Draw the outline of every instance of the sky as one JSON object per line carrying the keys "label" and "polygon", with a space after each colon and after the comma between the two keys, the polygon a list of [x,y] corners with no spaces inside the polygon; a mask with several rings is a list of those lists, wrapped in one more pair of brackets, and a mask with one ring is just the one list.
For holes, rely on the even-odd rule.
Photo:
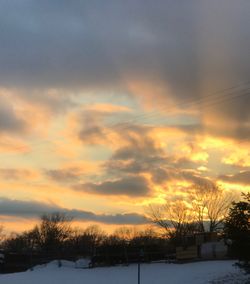
{"label": "sky", "polygon": [[190,193],[196,185],[215,183],[225,190],[239,194],[250,190],[250,92],[250,2],[246,0],[191,0],[187,1],[163,0],[106,0],[71,0],[22,0],[0,0],[0,214],[0,223],[9,231],[19,231],[31,228],[42,214],[61,211],[73,216],[79,227],[94,223],[108,229],[126,225],[146,225],[145,208],[150,204],[174,203],[179,200],[189,200]]}

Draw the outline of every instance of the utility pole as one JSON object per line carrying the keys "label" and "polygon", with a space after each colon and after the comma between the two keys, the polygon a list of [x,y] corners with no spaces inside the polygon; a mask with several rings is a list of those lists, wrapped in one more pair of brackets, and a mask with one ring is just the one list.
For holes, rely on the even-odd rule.
{"label": "utility pole", "polygon": [[142,248],[139,253],[138,269],[138,284],[142,283],[141,282],[141,259],[143,258],[144,254],[144,252]]}

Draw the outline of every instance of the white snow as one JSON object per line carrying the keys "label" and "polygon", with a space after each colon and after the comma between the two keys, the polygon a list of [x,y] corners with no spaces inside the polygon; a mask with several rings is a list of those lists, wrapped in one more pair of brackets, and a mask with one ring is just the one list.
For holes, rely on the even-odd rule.
{"label": "white snow", "polygon": [[75,267],[78,268],[88,268],[91,261],[90,259],[78,259],[75,263]]}
{"label": "white snow", "polygon": [[[87,284],[128,284],[137,283],[137,265],[109,267],[96,268],[90,269],[75,269],[75,262],[62,261],[62,267],[58,267],[58,261],[53,261],[47,265],[35,267],[33,271],[3,275],[0,275],[0,283],[3,284],[57,284],[76,284],[80,283]],[[205,262],[201,262],[182,264],[167,264],[163,263],[153,264],[141,264],[141,284],[204,284],[217,279],[222,279],[228,275],[237,275],[241,272],[233,265],[236,261],[209,261]]]}

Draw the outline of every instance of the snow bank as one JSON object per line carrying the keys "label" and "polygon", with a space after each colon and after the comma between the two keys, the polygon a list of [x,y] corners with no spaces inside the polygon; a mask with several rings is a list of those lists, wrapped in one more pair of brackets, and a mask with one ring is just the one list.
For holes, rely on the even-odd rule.
{"label": "snow bank", "polygon": [[82,259],[84,258],[77,260],[75,263],[75,267],[78,268],[89,268],[89,265],[91,261],[90,259]]}
{"label": "snow bank", "polygon": [[32,270],[38,270],[46,268],[48,270],[52,270],[59,267],[62,267],[75,268],[75,262],[64,260],[56,260],[52,261],[46,264],[34,266]]}
{"label": "snow bank", "polygon": [[66,260],[55,260],[50,262],[46,264],[38,265],[32,268],[33,271],[36,270],[44,269],[45,268],[48,270],[52,270],[58,268],[64,267],[71,268],[89,268],[90,259],[86,259],[82,258],[83,259],[79,259],[75,262]]}

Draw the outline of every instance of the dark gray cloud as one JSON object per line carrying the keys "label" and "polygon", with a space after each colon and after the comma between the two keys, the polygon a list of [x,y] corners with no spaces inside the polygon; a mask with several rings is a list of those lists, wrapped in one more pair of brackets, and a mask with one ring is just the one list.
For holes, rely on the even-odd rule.
{"label": "dark gray cloud", "polygon": [[[110,111],[89,109],[87,108],[77,114],[76,119],[79,125],[77,136],[83,143],[88,144],[100,144],[101,142],[105,142],[109,141],[109,136],[112,132],[126,140],[130,143],[134,143],[139,144],[139,141],[135,141],[136,138],[131,137],[135,134],[141,133],[146,135],[149,130],[148,128],[130,123],[131,122],[119,123],[110,122],[116,119],[124,120],[124,112],[119,109],[115,109],[114,105],[114,109]],[[133,118],[133,115],[126,113],[126,119],[130,118],[130,122]]]}
{"label": "dark gray cloud", "polygon": [[[193,0],[186,2],[166,1],[160,0],[155,3],[141,0],[131,1],[83,1],[32,1],[26,0],[21,3],[16,0],[10,2],[6,1],[1,2],[0,11],[1,27],[0,34],[2,41],[0,52],[1,68],[1,84],[19,85],[50,86],[109,86],[113,88],[118,85],[125,87],[124,76],[131,75],[139,79],[166,82],[180,95],[185,97],[187,93],[196,97],[201,87],[202,78],[206,75],[213,81],[219,73],[221,81],[228,80],[227,71],[224,67],[233,66],[230,78],[243,80],[249,77],[249,66],[246,55],[248,54],[250,41],[248,29],[249,23],[249,3],[244,0],[235,1],[231,0],[223,0],[219,3],[214,0],[208,2]],[[215,68],[211,71],[211,62],[216,63]]]}
{"label": "dark gray cloud", "polygon": [[[175,125],[167,126],[171,129],[176,129],[181,131],[187,134],[192,136],[194,140],[203,133],[209,134],[209,135],[217,137],[230,138],[238,139],[239,141],[249,139],[250,137],[250,127],[248,122],[249,118],[249,112],[247,111],[247,107],[250,103],[250,94],[243,99],[235,100],[234,99],[234,103],[230,102],[224,102],[222,106],[221,104],[212,109],[208,109],[208,112],[213,121],[211,124],[206,124],[202,122],[185,125]],[[235,104],[235,110],[234,108],[235,115],[232,115],[226,111],[228,111],[227,107],[232,108]],[[242,118],[240,117],[241,115],[238,115],[241,111],[243,112],[242,114]],[[235,121],[237,114],[238,117]],[[244,105],[241,108],[241,104]],[[206,113],[205,109],[203,113]]]}
{"label": "dark gray cloud", "polygon": [[104,168],[106,172],[112,175],[140,174],[145,173],[149,173],[151,176],[154,183],[162,184],[168,182],[184,180],[194,184],[202,185],[207,186],[212,186],[213,182],[210,180],[202,176],[196,169],[199,165],[199,163],[196,163],[184,157],[180,158],[173,156],[167,156],[164,152],[155,150],[156,151],[147,152],[147,150],[143,151],[143,149],[139,152],[131,146],[131,151],[128,151],[128,148],[124,149],[122,148],[117,150],[111,158],[104,164]]}
{"label": "dark gray cloud", "polygon": [[65,90],[61,89],[49,89],[45,87],[43,89],[29,88],[26,87],[22,89],[15,95],[21,98],[21,99],[39,107],[43,106],[52,111],[57,113],[61,113],[66,111],[71,108],[75,107],[76,105],[73,100],[74,96],[72,94]]}
{"label": "dark gray cloud", "polygon": [[146,196],[150,194],[150,187],[147,181],[144,177],[140,176],[126,176],[128,177],[123,177],[117,180],[111,181],[105,181],[101,183],[87,183],[76,185],[72,188],[76,190],[76,191],[80,191],[88,193],[103,195],[125,196],[136,197],[141,197]]}
{"label": "dark gray cloud", "polygon": [[[71,5],[68,1],[56,2],[45,1],[41,3],[38,1],[24,1],[22,6],[17,0],[10,4],[5,1],[1,3],[1,29],[0,33],[3,40],[3,45],[1,45],[0,55],[1,63],[5,70],[1,75],[3,75],[2,84],[11,85],[42,87],[52,86],[53,87],[69,87],[89,84],[92,85],[98,81],[103,82],[107,82],[116,77],[111,64],[110,52],[106,45],[109,40],[102,44],[103,38],[95,20],[95,13],[102,15],[100,8],[95,3],[74,1]],[[106,11],[107,6],[99,3]]]}
{"label": "dark gray cloud", "polygon": [[198,186],[204,189],[208,188],[212,188],[214,187],[214,183],[211,179],[204,177],[200,175],[195,171],[185,170],[187,171],[183,170],[185,171],[180,171],[179,176],[182,179],[192,183],[193,184]]}
{"label": "dark gray cloud", "polygon": [[219,176],[219,180],[220,179],[226,182],[233,183],[237,184],[250,185],[250,171],[244,171],[237,173],[233,175],[223,175]]}
{"label": "dark gray cloud", "polygon": [[[185,109],[189,107],[189,102],[196,101],[215,91],[249,80],[250,68],[249,59],[250,37],[249,28],[250,22],[249,18],[250,2],[245,0],[198,1],[194,0],[187,1],[159,0],[155,3],[143,0],[129,1],[115,0],[103,1],[97,0],[91,1],[27,0],[21,1],[0,1],[0,36],[1,40],[0,53],[0,85],[25,89],[18,95],[33,102],[46,104],[60,111],[73,103],[65,89],[78,93],[82,89],[106,93],[111,90],[134,94],[129,81],[147,82],[153,89],[152,97],[157,97],[157,86],[162,90],[161,94],[166,100],[170,96]],[[209,104],[204,100],[199,107],[202,112],[217,118],[212,124],[214,133],[237,137],[245,137],[249,131],[249,96],[242,96],[242,90],[235,89],[234,93],[239,95],[236,100],[226,99],[221,104],[217,97],[210,97]],[[81,133],[81,138],[100,132],[100,128],[93,128]],[[47,93],[48,88],[59,88],[59,94],[55,96]],[[207,121],[207,117],[201,116],[202,123]],[[142,100],[149,95],[142,93]],[[208,108],[212,101],[213,109]],[[224,121],[229,121],[226,128]],[[223,126],[219,127],[223,120]]]}
{"label": "dark gray cloud", "polygon": [[[152,151],[151,156],[143,152],[139,152],[132,148],[129,152],[127,147],[126,149],[120,149],[104,164],[104,168],[108,174],[112,175],[116,175],[120,176],[121,175],[134,174],[151,173],[153,181],[157,183],[161,183],[169,179],[169,174],[166,168],[171,168],[171,164],[168,158],[163,156],[154,156]],[[119,151],[119,157],[116,155]],[[128,155],[124,155],[125,153],[130,154]],[[121,152],[123,156],[120,156]]]}
{"label": "dark gray cloud", "polygon": [[25,130],[26,126],[26,124],[23,119],[20,118],[15,111],[11,103],[6,99],[2,97],[1,98],[1,93],[0,95],[0,132],[21,132]]}
{"label": "dark gray cloud", "polygon": [[[208,133],[214,136],[220,137],[231,138],[237,139],[240,143],[244,141],[245,140],[249,140],[250,138],[250,127],[248,123],[248,120],[242,121],[241,120],[236,123],[237,124],[233,123],[230,126],[230,122],[228,122],[229,124],[225,127],[210,127],[206,128],[206,133]],[[250,104],[250,100],[249,102],[246,102],[246,104]],[[239,108],[239,113],[241,110],[239,106]]]}
{"label": "dark gray cloud", "polygon": [[78,132],[78,137],[83,143],[88,144],[96,144],[100,143],[100,139],[106,138],[105,137],[105,130],[104,126],[103,121],[107,115],[99,111],[95,111],[85,110],[80,113],[77,118],[80,128]]}
{"label": "dark gray cloud", "polygon": [[[183,157],[179,157],[167,154],[164,148],[158,146],[156,139],[152,138],[152,127],[145,127],[133,125],[129,125],[128,129],[123,129],[120,134],[124,141],[127,141],[128,146],[123,146],[117,149],[110,158],[103,166],[108,175],[121,176],[125,175],[149,173],[152,177],[152,181],[159,184],[169,181],[184,179],[193,182],[198,181],[194,174],[192,177],[193,171],[186,171],[186,169],[196,169],[199,165],[198,161],[197,164],[184,156]],[[196,152],[195,144],[189,147],[193,147],[193,151]]]}
{"label": "dark gray cloud", "polygon": [[58,169],[48,170],[44,170],[44,174],[51,179],[55,181],[64,183],[65,182],[71,182],[76,181],[80,178],[81,174],[81,173],[78,168],[71,168],[69,169]]}
{"label": "dark gray cloud", "polygon": [[115,215],[107,214],[96,214],[92,212],[80,210],[72,209],[73,210],[62,208],[54,204],[48,204],[40,202],[32,201],[23,201],[5,198],[0,198],[0,215],[7,216],[12,216],[28,218],[36,218],[46,213],[61,212],[65,213],[70,216],[74,218],[74,220],[87,221],[92,221],[105,223],[110,224],[144,224],[149,223],[144,216],[139,214],[135,213],[113,214]]}
{"label": "dark gray cloud", "polygon": [[115,160],[119,160],[140,159],[145,157],[148,158],[159,158],[164,155],[164,151],[157,145],[157,141],[151,137],[150,133],[153,129],[150,127],[140,126],[138,125],[128,124],[126,129],[122,127],[115,130],[120,135],[121,139],[124,139],[128,144],[128,146],[123,147],[119,149],[114,153],[113,158]]}

